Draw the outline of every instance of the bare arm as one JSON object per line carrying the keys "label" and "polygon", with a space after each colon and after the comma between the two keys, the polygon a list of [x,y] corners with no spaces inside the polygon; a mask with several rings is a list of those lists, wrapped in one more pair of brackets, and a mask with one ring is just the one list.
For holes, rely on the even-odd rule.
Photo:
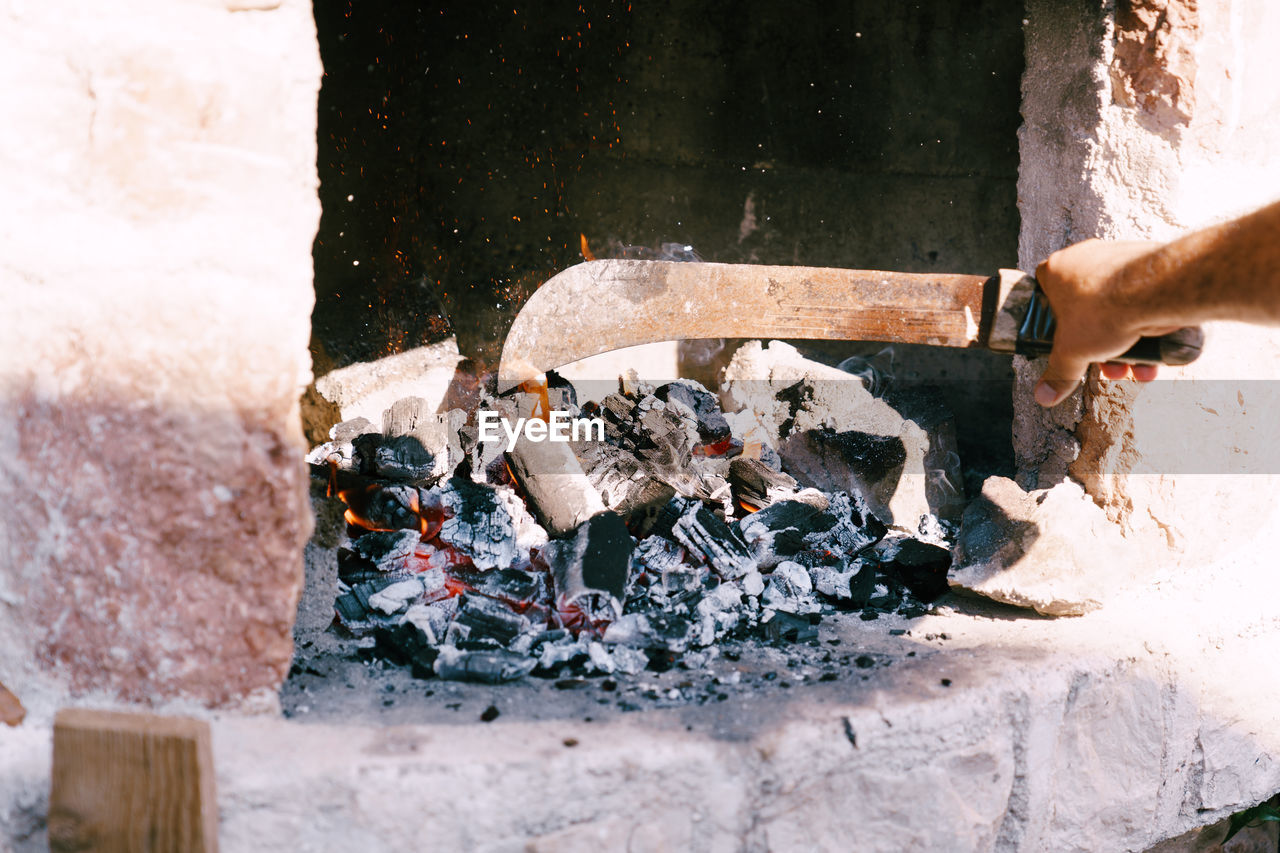
{"label": "bare arm", "polygon": [[[1211,320],[1233,320],[1280,325],[1280,202],[1243,217],[1195,232],[1168,244],[1088,240],[1053,253],[1037,268],[1037,276],[1058,318],[1054,344],[1046,371],[1036,389],[1036,400],[1047,406],[1056,405],[1075,388],[1091,362],[1106,362],[1128,349],[1140,336],[1161,334]],[[1104,365],[1103,375],[1118,379],[1129,371],[1116,365]],[[1140,380],[1154,378],[1154,368],[1134,368],[1133,375]]]}

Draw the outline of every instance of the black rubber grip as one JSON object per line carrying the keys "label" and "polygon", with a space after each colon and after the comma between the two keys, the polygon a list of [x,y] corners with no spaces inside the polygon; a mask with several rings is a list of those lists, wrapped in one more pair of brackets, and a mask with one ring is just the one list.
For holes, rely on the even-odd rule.
{"label": "black rubber grip", "polygon": [[[1178,366],[1192,363],[1200,356],[1204,337],[1202,328],[1196,326],[1182,328],[1160,337],[1142,337],[1128,351],[1110,361],[1122,363]],[[1041,289],[1037,286],[1028,304],[1028,310],[1019,328],[1015,349],[1017,353],[1030,357],[1046,356],[1051,351],[1056,322],[1047,298]]]}

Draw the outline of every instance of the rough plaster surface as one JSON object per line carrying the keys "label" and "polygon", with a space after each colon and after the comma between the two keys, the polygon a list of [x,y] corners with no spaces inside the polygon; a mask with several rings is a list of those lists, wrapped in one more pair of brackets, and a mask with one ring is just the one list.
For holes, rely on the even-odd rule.
{"label": "rough plaster surface", "polygon": [[[1221,564],[1193,579],[1166,577],[1140,595],[1072,620],[1015,618],[1010,611],[954,608],[913,622],[843,622],[840,648],[892,661],[837,681],[796,683],[791,690],[675,709],[531,720],[520,709],[517,686],[494,687],[494,699],[506,710],[492,723],[477,722],[483,703],[462,709],[458,724],[385,725],[366,712],[343,724],[224,715],[213,720],[223,850],[409,850],[422,848],[491,851],[619,849],[651,850],[1092,851],[1141,850],[1270,797],[1280,788],[1280,694],[1264,663],[1280,657],[1280,620],[1271,604],[1280,592],[1280,577]],[[35,714],[21,727],[0,732],[0,835],[18,850],[41,849],[48,772],[49,718]],[[1241,582],[1252,584],[1250,597],[1237,593]],[[835,630],[823,623],[822,642]]]}
{"label": "rough plaster surface", "polygon": [[[1019,260],[1029,270],[1055,249],[1089,237],[1166,240],[1280,197],[1280,98],[1274,86],[1280,63],[1271,47],[1280,36],[1280,9],[1271,4],[1219,1],[1197,3],[1140,1],[1112,6],[1028,2],[1027,69],[1024,79],[1019,206],[1022,217]],[[1046,413],[1034,403],[1029,392],[1045,364],[1016,361],[1014,439],[1020,482],[1026,488],[1047,487],[1068,477],[1079,481],[1127,535],[1192,567],[1239,540],[1224,531],[1252,533],[1266,520],[1278,466],[1261,439],[1273,413],[1270,390],[1248,381],[1280,375],[1280,334],[1270,330],[1215,323],[1207,331],[1206,355],[1194,365],[1161,374],[1174,380],[1143,388],[1091,379],[1068,403]]]}
{"label": "rough plaster surface", "polygon": [[291,655],[290,633],[301,577],[301,548],[311,527],[296,402],[309,377],[310,250],[319,212],[315,176],[315,100],[320,70],[309,4],[132,1],[93,11],[65,2],[8,4],[0,14],[0,70],[7,82],[0,96],[0,171],[8,184],[0,214],[0,288],[6,294],[0,336],[0,501],[16,509],[0,534],[0,679],[33,708],[48,706],[70,692],[100,691],[140,702],[179,696],[214,705],[273,699]]}

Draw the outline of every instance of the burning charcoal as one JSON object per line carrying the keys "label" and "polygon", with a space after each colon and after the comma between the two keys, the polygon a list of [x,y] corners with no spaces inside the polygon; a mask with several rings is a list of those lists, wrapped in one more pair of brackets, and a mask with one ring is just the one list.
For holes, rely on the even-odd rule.
{"label": "burning charcoal", "polygon": [[592,671],[607,674],[614,672],[616,665],[610,652],[599,642],[591,641],[588,645],[588,655]]}
{"label": "burning charcoal", "polygon": [[511,518],[515,529],[515,538],[520,560],[527,559],[530,549],[545,545],[549,538],[545,529],[541,527],[530,512],[524,501],[511,486],[495,486],[493,493],[495,499],[504,507]]}
{"label": "burning charcoal", "polygon": [[393,626],[399,620],[383,615],[369,600],[382,590],[392,584],[392,579],[384,577],[356,584],[348,591],[338,596],[335,602],[335,614],[343,628],[355,636],[362,636],[376,628]]}
{"label": "burning charcoal", "polygon": [[405,607],[408,602],[422,595],[424,591],[423,583],[416,578],[406,580],[393,583],[374,594],[369,596],[368,602],[370,607],[388,615],[395,613]]}
{"label": "burning charcoal", "polygon": [[684,564],[676,566],[670,566],[664,569],[661,576],[661,587],[667,597],[674,597],[701,589],[705,570],[701,568]]}
{"label": "burning charcoal", "polygon": [[442,679],[494,684],[515,680],[528,674],[536,665],[536,661],[506,651],[465,651],[449,645],[439,646],[439,654],[434,664],[434,671]]}
{"label": "burning charcoal", "polygon": [[687,420],[677,411],[653,398],[653,406],[639,406],[638,430],[641,437],[634,452],[656,473],[677,475],[689,464],[696,441],[696,422]]}
{"label": "burning charcoal", "polygon": [[763,592],[765,585],[763,575],[757,571],[752,571],[745,574],[740,580],[744,594],[753,597],[759,597]]}
{"label": "burning charcoal", "polygon": [[422,633],[428,643],[434,646],[442,642],[457,609],[457,598],[450,598],[428,604],[413,604],[404,615],[402,623],[411,623]]}
{"label": "burning charcoal", "polygon": [[469,556],[476,568],[482,571],[511,566],[520,555],[514,520],[505,502],[492,487],[459,477],[453,477],[443,485],[424,493],[424,503],[441,506],[448,514],[439,531],[438,538]]}
{"label": "burning charcoal", "polygon": [[632,555],[633,573],[644,573],[656,578],[661,578],[667,571],[676,570],[680,567],[687,565],[684,561],[685,552],[682,547],[668,539],[658,536],[648,536],[639,543]]}
{"label": "burning charcoal", "polygon": [[420,529],[421,520],[418,514],[418,494],[415,488],[408,486],[386,486],[371,484],[363,488],[342,490],[338,495],[348,506],[346,517],[349,522],[372,530],[387,531],[402,529]]}
{"label": "burning charcoal", "polygon": [[670,536],[726,579],[735,579],[756,568],[756,562],[739,533],[694,499],[676,497],[664,509],[662,515],[655,524],[654,532]]}
{"label": "burning charcoal", "polygon": [[721,410],[718,399],[699,383],[691,380],[681,380],[658,387],[654,395],[665,402],[676,402],[688,408],[696,419],[699,438],[702,444],[715,444],[731,437],[729,426]]}
{"label": "burning charcoal", "polygon": [[827,498],[821,492],[810,488],[802,489],[794,479],[786,474],[771,468],[759,459],[739,457],[730,462],[728,481],[739,501],[755,508],[766,507],[781,501],[799,501],[824,510],[827,506]]}
{"label": "burning charcoal", "polygon": [[359,557],[373,564],[378,571],[387,572],[402,566],[405,560],[416,548],[421,538],[419,531],[410,529],[403,530],[365,533],[353,543],[352,551]]}
{"label": "burning charcoal", "polygon": [[487,637],[492,638],[505,645],[511,641],[529,625],[528,619],[512,611],[499,601],[480,595],[464,594],[461,598],[454,621],[456,625],[464,626],[468,629],[467,638],[474,640]]}
{"label": "burning charcoal", "polygon": [[611,648],[611,655],[616,671],[630,675],[638,674],[647,668],[649,664],[649,658],[643,651],[626,646],[616,645]]}
{"label": "burning charcoal", "polygon": [[760,602],[769,608],[794,614],[805,614],[818,611],[820,605],[812,598],[813,587],[809,572],[800,564],[790,561],[783,561],[776,566],[769,577]]}
{"label": "burning charcoal", "polygon": [[808,619],[783,611],[777,611],[765,624],[765,634],[768,639],[774,642],[788,641],[796,643],[812,641],[818,638],[818,627]]}
{"label": "burning charcoal", "polygon": [[538,602],[546,602],[550,597],[545,574],[541,573],[536,574],[519,569],[512,568],[486,573],[475,579],[473,585],[475,591],[484,595],[523,609]]}
{"label": "burning charcoal", "polygon": [[865,503],[856,497],[844,492],[838,492],[829,496],[829,506],[827,512],[834,520],[832,526],[804,536],[806,547],[812,550],[828,551],[848,559],[882,539],[887,532],[887,527],[869,511]]}
{"label": "burning charcoal", "polygon": [[541,553],[551,570],[558,603],[571,604],[585,597],[606,596],[619,602],[625,594],[631,558],[635,544],[621,518],[613,512],[605,512],[591,518],[579,525],[572,538],[550,542]]}
{"label": "burning charcoal", "polygon": [[892,561],[888,566],[914,596],[924,602],[932,602],[948,591],[947,573],[951,564],[951,554],[947,549],[913,539],[907,539],[901,543]]}
{"label": "burning charcoal", "polygon": [[854,430],[838,431],[827,427],[793,434],[783,441],[779,448],[785,467],[800,479],[824,491],[853,490],[864,496],[884,514],[889,515],[887,508],[901,481],[907,461],[907,451],[901,437],[876,435]]}

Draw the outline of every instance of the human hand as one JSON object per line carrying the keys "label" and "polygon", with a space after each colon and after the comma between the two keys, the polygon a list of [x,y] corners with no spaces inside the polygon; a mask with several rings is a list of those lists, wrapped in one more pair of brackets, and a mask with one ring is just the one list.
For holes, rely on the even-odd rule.
{"label": "human hand", "polygon": [[1056,319],[1053,344],[1048,366],[1035,389],[1035,398],[1042,406],[1051,407],[1065,399],[1083,378],[1090,363],[1101,363],[1102,377],[1109,379],[1120,379],[1130,376],[1140,381],[1149,381],[1156,377],[1157,367],[1153,365],[1129,365],[1108,361],[1128,350],[1141,336],[1167,334],[1175,329],[1165,326],[1151,326],[1144,321],[1143,305],[1126,288],[1126,273],[1133,272],[1134,262],[1158,248],[1159,244],[1144,242],[1117,242],[1090,239],[1055,252],[1037,267],[1036,277],[1049,300]]}

